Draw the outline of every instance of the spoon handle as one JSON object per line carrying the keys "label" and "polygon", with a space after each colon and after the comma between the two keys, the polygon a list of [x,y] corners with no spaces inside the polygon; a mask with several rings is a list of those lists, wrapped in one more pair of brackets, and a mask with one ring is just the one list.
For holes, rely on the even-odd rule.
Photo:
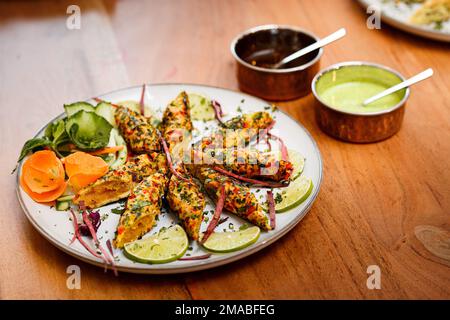
{"label": "spoon handle", "polygon": [[397,91],[403,89],[421,81],[425,80],[433,75],[433,68],[429,68],[424,71],[398,84],[374,96],[367,99],[363,102],[363,106],[365,106],[373,102]]}
{"label": "spoon handle", "polygon": [[278,63],[277,62],[276,67],[278,67],[302,56],[315,50],[324,46],[341,38],[346,35],[346,28],[342,28],[337,31],[326,37],[316,42],[311,45],[304,48],[284,58]]}

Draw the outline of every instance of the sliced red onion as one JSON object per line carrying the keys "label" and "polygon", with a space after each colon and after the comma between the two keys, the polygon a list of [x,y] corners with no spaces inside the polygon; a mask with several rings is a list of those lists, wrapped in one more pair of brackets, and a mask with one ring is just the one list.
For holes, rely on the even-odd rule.
{"label": "sliced red onion", "polygon": [[223,208],[225,199],[225,187],[222,185],[219,192],[219,196],[216,205],[215,211],[213,216],[211,220],[203,237],[200,242],[203,244],[209,237],[214,231],[214,230],[218,224]]}
{"label": "sliced red onion", "polygon": [[141,115],[145,116],[145,104],[144,102],[145,98],[145,94],[146,86],[147,85],[143,84],[142,89],[140,100],[139,107],[140,105],[140,111]]}
{"label": "sliced red onion", "polygon": [[213,254],[209,253],[207,254],[198,256],[188,257],[184,257],[177,259],[182,261],[197,260],[203,260],[208,258]]}
{"label": "sliced red onion", "polygon": [[224,114],[221,106],[219,102],[215,100],[213,100],[211,101],[215,109],[216,108],[218,112],[218,114],[221,118]]}
{"label": "sliced red onion", "polygon": [[[114,259],[114,255],[113,248],[111,242],[111,241],[109,238],[106,242],[107,247],[111,255],[112,259]],[[118,276],[118,272],[116,268],[115,267],[113,268],[115,276]]]}
{"label": "sliced red onion", "polygon": [[170,152],[168,148],[167,144],[164,138],[159,134],[162,146],[165,153],[166,157],[169,167],[170,171],[179,179],[189,183],[193,183],[188,179],[184,177],[174,168],[171,157]]}
{"label": "sliced red onion", "polygon": [[273,129],[273,128],[276,123],[275,119],[274,121],[273,119],[272,121],[265,129],[261,130],[260,139],[268,136],[269,135],[269,131]]}
{"label": "sliced red onion", "polygon": [[272,188],[281,188],[286,187],[290,184],[288,183],[280,183],[265,181],[258,180],[245,177],[241,176],[217,166],[213,166],[213,169],[223,174],[234,178],[245,182],[253,184],[255,186],[267,187]]}
{"label": "sliced red onion", "polygon": [[116,107],[116,108],[120,107],[119,105],[109,102],[106,101],[102,99],[95,97],[92,99],[97,102],[103,102],[108,103],[114,107]]}
{"label": "sliced red onion", "polygon": [[72,209],[70,211],[72,215],[72,219],[74,227],[74,237],[70,243],[71,244],[73,243],[75,239],[79,239],[78,240],[86,249],[89,252],[94,256],[98,258],[103,260],[102,256],[100,255],[96,252],[88,245],[85,243],[81,236],[79,232],[77,219],[75,214]]}
{"label": "sliced red onion", "polygon": [[264,129],[260,131],[260,135],[259,135],[258,139],[260,142],[263,138],[264,140],[267,145],[270,152],[272,148],[270,142],[270,130],[273,129],[273,128],[276,123],[276,122],[274,119],[269,125],[269,126]]}
{"label": "sliced red onion", "polygon": [[221,106],[220,103],[215,100],[211,100],[211,103],[213,107],[215,112],[215,116],[217,120],[221,125],[225,126],[225,124],[222,119],[223,115],[223,111]]}
{"label": "sliced red onion", "polygon": [[286,161],[289,161],[289,157],[287,148],[283,141],[280,137],[276,136],[269,132],[268,135],[272,138],[273,138],[279,142],[280,146],[282,159]]}
{"label": "sliced red onion", "polygon": [[[88,217],[92,223],[93,226],[95,231],[97,231],[101,224],[101,220],[99,211],[87,211],[89,212]],[[80,224],[79,226],[79,230],[81,235],[90,237],[91,235],[87,225],[83,224]],[[86,209],[81,209],[84,210]]]}
{"label": "sliced red onion", "polygon": [[266,134],[265,141],[268,147],[268,148],[269,153],[272,149],[272,148],[268,134],[267,136]]}
{"label": "sliced red onion", "polygon": [[111,241],[109,238],[106,242],[107,247],[112,257],[114,257],[113,249],[112,246]]}
{"label": "sliced red onion", "polygon": [[275,204],[272,190],[268,190],[267,192],[267,196],[269,211],[270,225],[272,230],[275,229],[276,225],[276,221]]}
{"label": "sliced red onion", "polygon": [[83,220],[88,227],[91,233],[91,235],[96,245],[102,253],[103,260],[104,260],[106,264],[111,264],[114,273],[117,277],[118,273],[117,270],[115,266],[114,259],[111,257],[109,255],[102,246],[99,241],[97,237],[96,231],[95,231],[93,226],[85,210],[82,213]]}

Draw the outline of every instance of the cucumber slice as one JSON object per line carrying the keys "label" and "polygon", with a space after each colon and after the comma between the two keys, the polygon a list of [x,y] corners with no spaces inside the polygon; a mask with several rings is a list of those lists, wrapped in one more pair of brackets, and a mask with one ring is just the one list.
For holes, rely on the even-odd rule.
{"label": "cucumber slice", "polygon": [[66,104],[65,103],[64,108],[68,118],[69,117],[74,114],[81,110],[83,110],[89,112],[95,112],[95,107],[89,103],[85,102],[76,102],[71,104]]}
{"label": "cucumber slice", "polygon": [[[110,168],[117,159],[116,154],[107,154],[99,156],[103,158]],[[111,131],[110,136],[110,138],[107,147],[114,147],[116,146],[115,135],[115,130],[118,130],[113,128]]]}
{"label": "cucumber slice", "polygon": [[55,207],[57,211],[65,211],[69,209],[70,205],[70,202],[72,201],[56,201],[56,203]]}
{"label": "cucumber slice", "polygon": [[81,150],[94,150],[106,147],[109,141],[111,131],[113,127],[111,125],[106,119],[98,115],[94,112],[88,112],[81,110],[68,118],[65,125],[67,134],[72,142]]}
{"label": "cucumber slice", "polygon": [[113,106],[110,103],[106,102],[99,102],[95,108],[95,112],[96,114],[101,116],[107,120],[113,127],[117,127],[117,126],[114,115],[115,111]]}
{"label": "cucumber slice", "polygon": [[56,200],[59,202],[71,201],[74,197],[74,195],[64,195],[66,196],[62,196]]}
{"label": "cucumber slice", "polygon": [[116,169],[122,165],[127,161],[128,154],[127,147],[126,143],[122,136],[119,133],[117,129],[113,128],[111,132],[111,134],[115,141],[115,145],[119,146],[122,145],[124,146],[123,149],[118,152],[116,160],[110,165],[111,170],[112,169]]}

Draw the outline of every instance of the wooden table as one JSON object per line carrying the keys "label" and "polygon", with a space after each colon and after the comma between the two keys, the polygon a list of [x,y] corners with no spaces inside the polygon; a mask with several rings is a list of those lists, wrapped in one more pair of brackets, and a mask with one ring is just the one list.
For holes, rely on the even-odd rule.
{"label": "wooden table", "polygon": [[[0,159],[1,176],[0,255],[0,298],[89,299],[192,299],[369,298],[450,298],[450,262],[428,251],[415,235],[415,227],[428,224],[440,228],[448,245],[450,231],[450,45],[417,38],[383,25],[381,30],[366,29],[366,13],[352,0],[259,1],[71,1],[17,1],[0,3],[0,131],[4,154]],[[403,127],[397,135],[382,143],[358,145],[339,142],[321,132],[313,119],[312,96],[280,105],[310,131],[320,147],[324,162],[324,178],[319,197],[307,217],[281,240],[251,257],[212,270],[183,275],[153,276],[122,274],[117,278],[59,251],[35,231],[22,212],[15,194],[16,176],[10,174],[23,143],[51,118],[61,112],[61,104],[82,99],[130,85],[161,82],[191,82],[237,89],[234,63],[229,51],[229,43],[236,34],[250,27],[269,23],[294,24],[323,36],[343,26],[348,29],[348,36],[337,44],[327,47],[322,60],[322,67],[345,60],[364,60],[377,62],[395,68],[406,76],[432,66],[436,72],[433,78],[413,88]],[[77,2],[82,11],[81,30],[67,30],[66,25],[66,7]],[[81,291],[66,288],[66,267],[73,264],[80,265],[82,273]],[[369,290],[366,285],[368,265],[378,265],[381,270],[381,290]]]}

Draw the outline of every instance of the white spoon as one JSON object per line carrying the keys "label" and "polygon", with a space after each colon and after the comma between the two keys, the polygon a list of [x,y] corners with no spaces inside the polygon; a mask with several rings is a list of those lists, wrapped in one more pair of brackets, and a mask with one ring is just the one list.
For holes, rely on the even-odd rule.
{"label": "white spoon", "polygon": [[369,98],[364,101],[363,101],[362,105],[365,106],[375,101],[393,93],[399,90],[403,89],[421,81],[425,80],[433,75],[433,68],[429,68],[424,71],[398,84],[390,88],[385,90],[380,93]]}
{"label": "white spoon", "polygon": [[318,41],[306,47],[301,49],[290,55],[284,58],[279,62],[273,65],[272,64],[272,68],[277,69],[281,66],[298,58],[317,49],[329,44],[341,38],[346,35],[346,28],[342,28],[337,31],[326,37],[321,39]]}

